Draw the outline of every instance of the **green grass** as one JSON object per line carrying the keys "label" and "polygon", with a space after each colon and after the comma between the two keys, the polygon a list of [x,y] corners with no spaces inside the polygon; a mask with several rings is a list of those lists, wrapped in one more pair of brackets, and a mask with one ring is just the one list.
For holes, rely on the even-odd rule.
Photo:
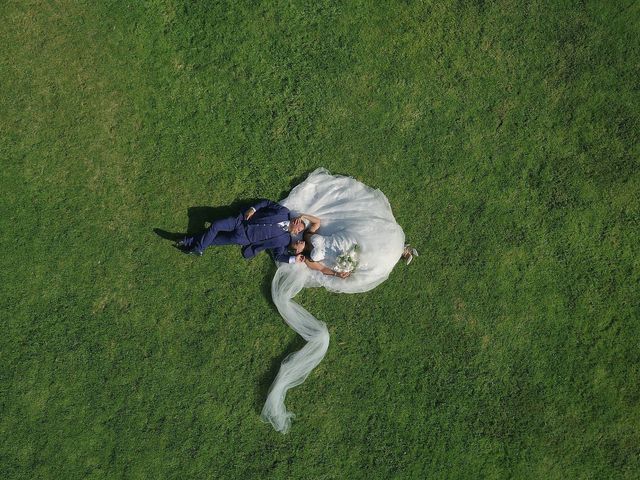
{"label": "green grass", "polygon": [[[640,153],[640,3],[631,1],[373,2],[155,2],[9,1],[0,5],[0,192],[0,310],[3,329],[0,342],[0,475],[3,479],[144,478],[420,479],[433,478],[637,478],[640,474]],[[422,254],[408,269],[399,265],[385,284],[363,295],[337,295],[315,289],[302,292],[298,300],[329,326],[332,341],[326,358],[303,385],[290,392],[287,404],[298,416],[286,437],[259,421],[259,413],[281,357],[302,345],[273,308],[267,291],[274,268],[265,254],[246,263],[236,248],[209,249],[201,260],[180,255],[152,230],[185,231],[191,206],[221,207],[259,197],[279,199],[318,165],[384,190],[407,237]],[[202,217],[191,217],[191,228],[203,227]]]}

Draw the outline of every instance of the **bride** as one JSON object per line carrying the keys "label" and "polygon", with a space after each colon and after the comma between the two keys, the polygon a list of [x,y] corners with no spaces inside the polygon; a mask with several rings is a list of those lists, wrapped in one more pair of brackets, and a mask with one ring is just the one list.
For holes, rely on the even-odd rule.
{"label": "bride", "polygon": [[304,182],[294,188],[286,199],[280,203],[293,212],[310,212],[302,215],[310,225],[305,235],[305,263],[291,264],[280,263],[272,282],[272,298],[279,312],[287,324],[308,342],[303,348],[285,358],[271,387],[261,414],[263,420],[271,423],[276,430],[285,433],[289,430],[294,414],[286,410],[284,403],[287,390],[302,383],[324,356],[329,345],[329,334],[325,323],[320,321],[292,299],[305,287],[323,287],[332,292],[357,293],[370,290],[386,280],[394,266],[401,257],[409,263],[417,252],[405,243],[404,232],[396,222],[387,199],[380,190],[373,189],[350,177],[331,175],[325,168],[319,168],[310,174]]}
{"label": "bride", "polygon": [[299,217],[307,224],[310,224],[303,234],[303,243],[304,247],[302,252],[307,266],[313,270],[317,270],[326,275],[336,276],[343,278],[350,276],[351,272],[356,266],[358,245],[346,236],[338,234],[334,234],[328,237],[318,234],[317,231],[320,227],[321,221],[318,217],[308,214],[304,214]]}

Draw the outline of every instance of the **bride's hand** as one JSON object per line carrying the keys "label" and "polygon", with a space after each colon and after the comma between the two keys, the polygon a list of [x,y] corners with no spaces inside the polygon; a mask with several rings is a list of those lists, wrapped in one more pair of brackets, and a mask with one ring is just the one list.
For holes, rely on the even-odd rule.
{"label": "bride's hand", "polygon": [[350,276],[350,272],[337,272],[336,275],[337,276],[343,279],[348,277]]}

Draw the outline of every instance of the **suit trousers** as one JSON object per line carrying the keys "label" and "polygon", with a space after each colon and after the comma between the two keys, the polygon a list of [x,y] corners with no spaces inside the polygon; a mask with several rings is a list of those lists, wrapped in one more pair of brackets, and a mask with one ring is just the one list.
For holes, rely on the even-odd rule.
{"label": "suit trousers", "polygon": [[185,247],[193,251],[200,252],[212,245],[227,245],[231,244],[242,245],[247,245],[250,243],[247,237],[245,227],[243,223],[244,215],[240,213],[238,216],[215,220],[206,231],[199,235],[187,237],[183,240]]}

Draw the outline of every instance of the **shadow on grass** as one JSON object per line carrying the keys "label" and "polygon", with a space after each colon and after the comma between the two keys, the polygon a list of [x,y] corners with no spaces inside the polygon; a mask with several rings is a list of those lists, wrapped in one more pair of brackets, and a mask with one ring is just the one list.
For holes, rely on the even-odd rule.
{"label": "shadow on grass", "polygon": [[206,206],[192,206],[187,209],[187,214],[188,220],[186,232],[172,232],[157,228],[152,230],[159,236],[164,239],[172,241],[178,241],[188,235],[194,235],[200,233],[205,230],[206,224],[218,219],[225,218],[236,215],[247,210],[252,205],[258,202],[260,199],[253,198],[251,199],[244,199],[236,201],[227,206],[220,206],[216,207]]}
{"label": "shadow on grass", "polygon": [[255,409],[258,414],[260,414],[265,402],[271,385],[275,379],[281,364],[284,359],[291,354],[303,348],[306,342],[303,338],[296,334],[294,338],[288,343],[284,350],[284,353],[272,358],[269,368],[264,374],[259,377],[255,391]]}
{"label": "shadow on grass", "polygon": [[[171,232],[158,228],[154,228],[153,231],[162,238],[173,242],[178,241],[186,236],[198,234],[205,230],[206,224],[218,219],[233,216],[245,211],[254,204],[261,200],[260,198],[251,198],[234,201],[231,205],[214,207],[208,206],[192,206],[187,209],[188,224],[185,232]],[[311,169],[299,175],[292,180],[288,189],[280,193],[279,199],[285,198],[293,188],[303,182],[314,169]]]}
{"label": "shadow on grass", "polygon": [[[192,235],[202,232],[207,224],[217,219],[233,216],[248,209],[253,204],[257,203],[260,199],[243,199],[226,206],[213,207],[207,206],[194,206],[187,209],[188,222],[186,232],[172,232],[157,228],[152,229],[159,237],[174,242],[179,241],[188,235]],[[269,368],[259,379],[256,386],[255,407],[258,414],[261,412],[270,387],[276,376],[283,360],[289,355],[303,348],[306,342],[297,333],[285,348],[283,353],[275,357],[271,360]],[[261,293],[267,299],[270,307],[280,315],[272,301],[271,292],[271,282],[276,270],[276,265],[270,261],[270,265],[260,287]],[[303,182],[313,170],[309,170],[293,179],[288,190],[282,192],[278,198],[285,198],[295,186]]]}
{"label": "shadow on grass", "polygon": [[[185,232],[172,232],[158,228],[152,230],[161,238],[174,242],[181,240],[186,236],[200,233],[206,228],[207,224],[217,219],[233,216],[245,211],[260,200],[256,198],[239,200],[227,206],[212,207],[210,206],[192,206],[187,209],[188,224]],[[268,271],[260,286],[260,290],[262,294],[268,301],[272,309],[277,313],[277,309],[271,301],[271,281],[276,270],[275,262],[270,261]]]}

